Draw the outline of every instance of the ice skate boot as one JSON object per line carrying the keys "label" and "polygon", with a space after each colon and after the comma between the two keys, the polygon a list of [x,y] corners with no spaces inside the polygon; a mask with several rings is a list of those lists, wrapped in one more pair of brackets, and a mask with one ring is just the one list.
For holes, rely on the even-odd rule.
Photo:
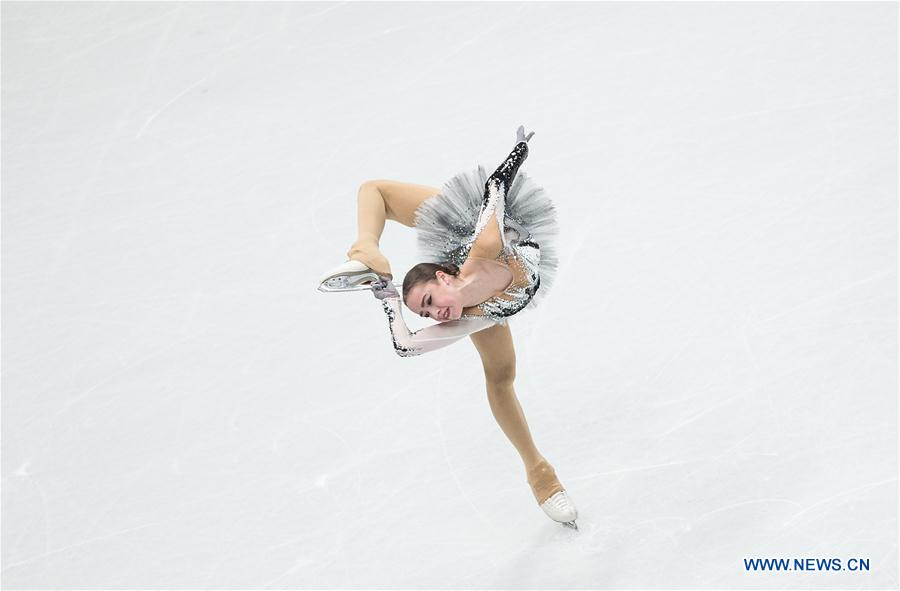
{"label": "ice skate boot", "polygon": [[559,481],[552,466],[546,460],[542,460],[528,471],[528,482],[540,507],[548,517],[566,526],[577,530],[577,511],[574,504]]}
{"label": "ice skate boot", "polygon": [[379,280],[379,275],[363,263],[359,261],[351,259],[325,273],[320,279],[319,291],[326,292],[338,292],[366,290],[371,289],[372,282]]}

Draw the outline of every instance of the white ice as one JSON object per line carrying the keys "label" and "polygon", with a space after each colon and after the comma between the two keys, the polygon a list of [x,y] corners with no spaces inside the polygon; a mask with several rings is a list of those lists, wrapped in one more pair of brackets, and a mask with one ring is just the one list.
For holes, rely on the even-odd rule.
{"label": "white ice", "polygon": [[[898,588],[898,3],[2,3],[2,576],[4,588],[476,588],[871,589]],[[385,178],[438,186],[459,171],[503,161],[521,123],[535,132],[524,170],[550,194],[559,209],[561,273],[543,305],[511,321],[518,362],[515,387],[538,447],[553,465],[580,510],[578,533],[548,520],[533,499],[521,461],[489,411],[480,360],[469,339],[420,358],[399,358],[392,350],[383,310],[370,293],[324,294],[316,290],[319,274],[343,261],[356,232],[356,190],[364,180]],[[747,572],[745,558],[868,558],[869,572]],[[389,221],[381,245],[398,276],[418,261],[414,230]]]}

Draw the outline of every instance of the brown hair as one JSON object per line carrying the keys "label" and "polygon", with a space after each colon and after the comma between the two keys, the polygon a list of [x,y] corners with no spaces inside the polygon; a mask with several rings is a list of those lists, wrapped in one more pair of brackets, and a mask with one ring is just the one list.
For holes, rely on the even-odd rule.
{"label": "brown hair", "polygon": [[412,267],[405,276],[402,287],[402,298],[405,303],[410,290],[415,286],[421,283],[425,283],[436,279],[436,271],[442,271],[450,275],[458,276],[460,269],[456,264],[448,262],[443,264],[437,263],[420,263]]}

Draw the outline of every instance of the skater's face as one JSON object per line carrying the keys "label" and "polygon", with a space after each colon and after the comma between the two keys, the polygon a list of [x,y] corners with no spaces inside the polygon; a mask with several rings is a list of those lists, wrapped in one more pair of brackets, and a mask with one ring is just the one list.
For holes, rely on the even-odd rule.
{"label": "skater's face", "polygon": [[459,319],[462,312],[461,300],[459,291],[454,285],[454,277],[438,270],[435,279],[424,283],[420,283],[412,287],[407,294],[406,305],[415,313],[427,318],[432,318],[440,322],[444,322]]}

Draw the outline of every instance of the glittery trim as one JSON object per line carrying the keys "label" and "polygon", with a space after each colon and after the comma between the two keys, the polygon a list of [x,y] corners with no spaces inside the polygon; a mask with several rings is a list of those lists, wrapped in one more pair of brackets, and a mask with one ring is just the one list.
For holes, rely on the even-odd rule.
{"label": "glittery trim", "polygon": [[402,357],[409,357],[421,354],[422,352],[419,348],[411,347],[407,347],[398,342],[396,335],[398,331],[395,326],[396,318],[396,313],[387,298],[381,300],[383,307],[388,319],[389,328],[395,352]]}

